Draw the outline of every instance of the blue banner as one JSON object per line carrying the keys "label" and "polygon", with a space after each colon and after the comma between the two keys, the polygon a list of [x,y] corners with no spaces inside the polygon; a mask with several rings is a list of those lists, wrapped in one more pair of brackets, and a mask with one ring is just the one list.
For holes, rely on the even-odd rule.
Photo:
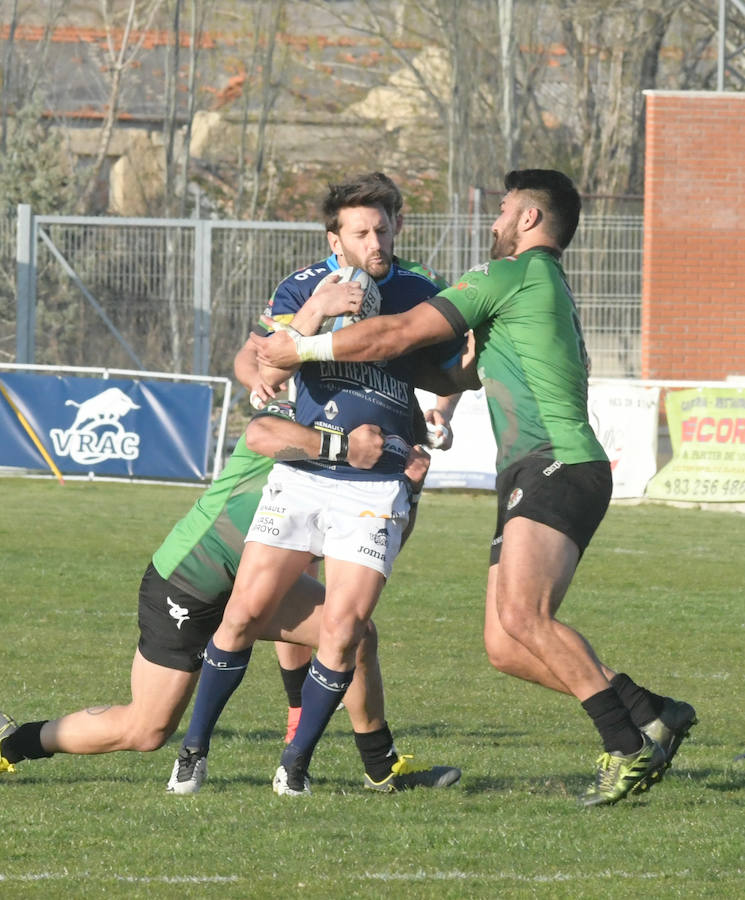
{"label": "blue banner", "polygon": [[[93,474],[123,477],[203,480],[207,475],[213,390],[209,384],[86,378],[22,373],[2,373],[0,380],[13,402],[60,471],[67,474]],[[7,400],[0,392],[0,466],[50,470],[48,465]]]}

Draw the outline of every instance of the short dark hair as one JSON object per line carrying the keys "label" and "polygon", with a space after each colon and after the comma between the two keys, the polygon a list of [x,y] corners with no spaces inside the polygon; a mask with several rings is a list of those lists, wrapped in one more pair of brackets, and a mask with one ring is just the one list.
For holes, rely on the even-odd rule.
{"label": "short dark hair", "polygon": [[512,170],[506,174],[504,181],[506,190],[524,191],[533,194],[536,203],[548,220],[548,226],[562,250],[568,246],[574,235],[578,224],[581,207],[581,201],[578,191],[570,178],[561,172],[555,170],[539,169]]}
{"label": "short dark hair", "polygon": [[374,172],[359,175],[348,181],[336,184],[329,184],[327,193],[322,203],[322,213],[326,230],[338,234],[339,224],[339,211],[345,208],[359,206],[381,206],[393,222],[400,211],[402,204],[401,193],[393,181],[381,172]]}

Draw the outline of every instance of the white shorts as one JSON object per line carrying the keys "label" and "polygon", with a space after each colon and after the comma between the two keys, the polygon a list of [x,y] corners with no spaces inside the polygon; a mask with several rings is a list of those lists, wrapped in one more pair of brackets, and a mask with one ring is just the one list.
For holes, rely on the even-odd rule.
{"label": "white shorts", "polygon": [[246,539],[275,547],[308,552],[320,557],[329,557],[373,568],[388,578],[401,545],[401,538],[409,519],[409,494],[404,480],[366,481],[337,479],[297,470],[277,463],[269,475]]}

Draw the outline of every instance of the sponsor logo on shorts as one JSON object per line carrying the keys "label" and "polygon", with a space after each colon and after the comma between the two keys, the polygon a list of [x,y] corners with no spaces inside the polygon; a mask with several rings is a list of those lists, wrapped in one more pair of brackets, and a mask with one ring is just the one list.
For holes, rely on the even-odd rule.
{"label": "sponsor logo on shorts", "polygon": [[385,552],[381,552],[368,547],[361,546],[358,547],[357,552],[370,557],[380,560],[385,560],[386,556]]}
{"label": "sponsor logo on shorts", "polygon": [[360,512],[359,517],[370,517],[386,519],[391,519],[391,514],[379,514],[371,510],[367,509]]}
{"label": "sponsor logo on shorts", "polygon": [[166,599],[170,608],[169,611],[169,615],[176,620],[178,629],[180,630],[183,623],[190,618],[188,609],[177,604],[168,595]]}
{"label": "sponsor logo on shorts", "polygon": [[501,544],[503,540],[503,536],[501,535],[492,540],[491,545],[493,547],[497,546]]}
{"label": "sponsor logo on shorts", "polygon": [[250,526],[249,533],[268,534],[266,535],[278,536],[280,532],[272,516],[257,515]]}
{"label": "sponsor logo on shorts", "polygon": [[380,560],[385,560],[386,556],[385,551],[388,545],[389,535],[387,527],[386,526],[374,532],[369,533],[369,539],[376,546],[372,547],[361,545],[358,548],[357,553]]}
{"label": "sponsor logo on shorts", "polygon": [[549,466],[543,469],[543,475],[549,477],[557,471],[564,465],[560,460],[556,460]]}
{"label": "sponsor logo on shorts", "polygon": [[324,409],[324,413],[327,420],[331,421],[336,418],[339,413],[338,405],[332,400],[325,405]]}
{"label": "sponsor logo on shorts", "polygon": [[515,488],[510,495],[507,504],[507,510],[511,510],[517,506],[521,501],[523,497],[523,492],[521,488]]}

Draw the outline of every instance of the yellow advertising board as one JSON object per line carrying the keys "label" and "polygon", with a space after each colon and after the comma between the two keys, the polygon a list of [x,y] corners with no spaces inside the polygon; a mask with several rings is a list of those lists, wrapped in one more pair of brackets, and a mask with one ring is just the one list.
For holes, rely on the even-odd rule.
{"label": "yellow advertising board", "polygon": [[673,455],[671,461],[658,472],[647,485],[646,496],[653,499],[699,502],[745,502],[745,390],[740,388],[700,388],[668,392],[666,399],[666,410]]}

